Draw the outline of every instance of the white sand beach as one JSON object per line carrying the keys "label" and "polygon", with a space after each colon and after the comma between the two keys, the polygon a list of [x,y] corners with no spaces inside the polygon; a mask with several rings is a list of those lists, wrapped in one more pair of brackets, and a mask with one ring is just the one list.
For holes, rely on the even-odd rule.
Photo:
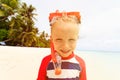
{"label": "white sand beach", "polygon": [[[48,48],[37,48],[19,47],[1,46],[0,47],[0,80],[36,80],[39,68],[42,58],[50,53],[50,49]],[[86,51],[75,51],[76,55],[77,54],[85,60],[86,66],[87,76],[87,80],[120,80],[120,53],[108,52],[104,52]]]}

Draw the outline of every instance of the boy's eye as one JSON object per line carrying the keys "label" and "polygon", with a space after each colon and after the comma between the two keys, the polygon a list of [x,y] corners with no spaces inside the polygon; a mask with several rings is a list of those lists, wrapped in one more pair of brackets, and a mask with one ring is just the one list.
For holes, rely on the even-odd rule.
{"label": "boy's eye", "polygon": [[56,39],[56,41],[62,41],[62,39]]}
{"label": "boy's eye", "polygon": [[75,41],[75,39],[69,39],[69,41]]}

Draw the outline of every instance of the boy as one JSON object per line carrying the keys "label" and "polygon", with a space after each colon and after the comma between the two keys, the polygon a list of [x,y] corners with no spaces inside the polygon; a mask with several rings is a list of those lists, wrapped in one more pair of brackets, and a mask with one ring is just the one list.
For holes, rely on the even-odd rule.
{"label": "boy", "polygon": [[84,61],[81,58],[74,54],[74,52],[76,45],[78,37],[79,31],[79,24],[82,22],[80,21],[81,15],[80,17],[79,12],[61,12],[56,11],[55,13],[50,13],[49,20],[51,28],[51,54],[47,56],[42,60],[37,80],[86,80],[86,70]]}

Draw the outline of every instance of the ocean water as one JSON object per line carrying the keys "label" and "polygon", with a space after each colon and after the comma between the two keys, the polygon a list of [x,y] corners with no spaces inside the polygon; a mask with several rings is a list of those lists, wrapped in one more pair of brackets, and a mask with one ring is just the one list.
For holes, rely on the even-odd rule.
{"label": "ocean water", "polygon": [[86,69],[88,80],[120,80],[120,52],[116,51],[118,52],[110,51],[85,51],[79,50],[78,53],[78,55],[82,57],[84,60],[86,64]]}

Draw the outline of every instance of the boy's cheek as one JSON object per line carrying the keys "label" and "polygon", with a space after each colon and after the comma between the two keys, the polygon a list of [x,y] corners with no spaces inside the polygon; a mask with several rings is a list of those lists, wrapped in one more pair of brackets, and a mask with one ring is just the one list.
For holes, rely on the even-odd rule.
{"label": "boy's cheek", "polygon": [[56,51],[57,50],[59,49],[59,46],[56,46],[54,47]]}

